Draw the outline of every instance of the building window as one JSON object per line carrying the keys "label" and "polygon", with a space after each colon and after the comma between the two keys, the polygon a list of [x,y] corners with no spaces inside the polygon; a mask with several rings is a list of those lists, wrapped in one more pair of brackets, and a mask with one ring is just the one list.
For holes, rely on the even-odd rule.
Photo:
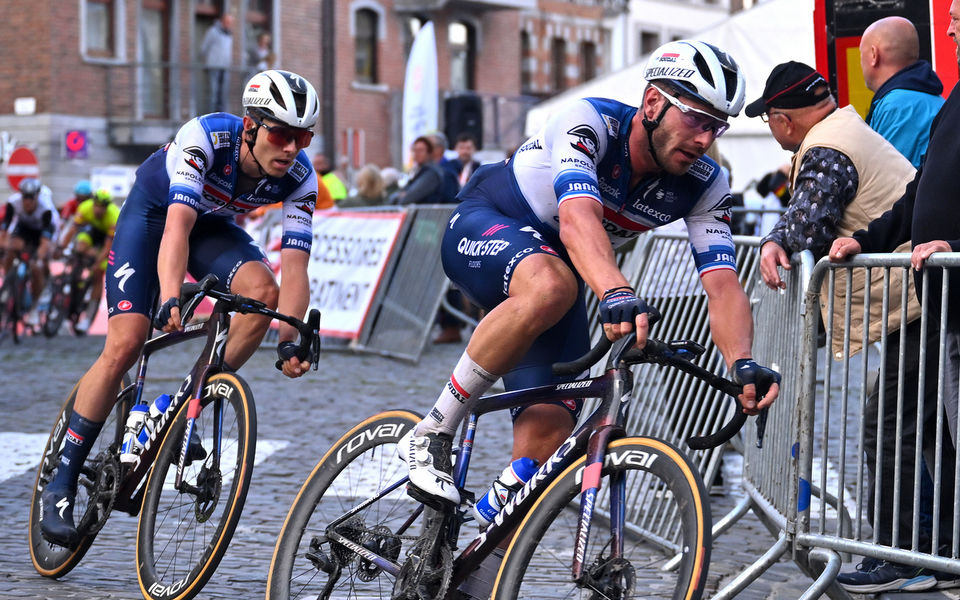
{"label": "building window", "polygon": [[84,51],[86,55],[98,57],[116,57],[115,31],[115,0],[85,0],[83,5],[85,12]]}
{"label": "building window", "polygon": [[585,82],[593,79],[597,76],[596,67],[597,58],[596,45],[592,42],[586,41],[581,43],[580,56],[581,63],[580,65],[581,81]]}
{"label": "building window", "polygon": [[659,36],[657,33],[646,31],[641,31],[640,36],[640,55],[644,55],[652,53],[659,45]]}
{"label": "building window", "polygon": [[566,43],[564,39],[560,38],[553,38],[551,42],[551,69],[553,89],[554,92],[559,92],[566,89]]}
{"label": "building window", "polygon": [[474,28],[462,22],[455,22],[448,25],[448,44],[450,49],[451,63],[451,90],[471,90],[475,88],[475,62],[476,46]]}
{"label": "building window", "polygon": [[169,1],[163,0],[143,0],[138,40],[140,57],[143,64],[140,74],[141,82],[140,107],[144,116],[153,117],[167,117],[167,92],[169,49],[169,33],[170,11]]}
{"label": "building window", "polygon": [[355,12],[354,65],[354,80],[360,83],[373,84],[378,82],[377,64],[378,30],[378,16],[376,12],[370,9],[361,9]]}
{"label": "building window", "polygon": [[247,49],[247,59],[252,71],[277,67],[276,55],[272,28],[273,5],[275,0],[247,0],[245,15],[245,37],[244,42]]}
{"label": "building window", "polygon": [[520,72],[521,76],[521,91],[526,93],[532,89],[533,77],[533,73],[531,67],[532,58],[531,35],[526,31],[521,31],[521,50],[520,54],[521,58]]}
{"label": "building window", "polygon": [[409,57],[413,42],[420,29],[430,20],[423,16],[412,16],[406,20],[404,30],[404,56]]}

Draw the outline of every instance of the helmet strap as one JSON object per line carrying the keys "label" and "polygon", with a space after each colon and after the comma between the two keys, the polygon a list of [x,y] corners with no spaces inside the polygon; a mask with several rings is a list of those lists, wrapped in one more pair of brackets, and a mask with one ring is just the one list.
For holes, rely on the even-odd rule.
{"label": "helmet strap", "polygon": [[648,150],[655,163],[659,168],[663,169],[663,166],[659,160],[655,151],[652,135],[654,130],[659,126],[667,111],[671,106],[668,101],[657,117],[653,120],[648,119],[644,116],[642,120],[642,124],[647,134],[648,144]]}
{"label": "helmet strap", "polygon": [[244,136],[244,141],[248,149],[248,151],[259,172],[259,177],[265,177],[268,175],[264,170],[255,155],[254,148],[257,132],[260,128],[260,124],[255,124],[254,128],[248,130],[244,130],[243,134]]}

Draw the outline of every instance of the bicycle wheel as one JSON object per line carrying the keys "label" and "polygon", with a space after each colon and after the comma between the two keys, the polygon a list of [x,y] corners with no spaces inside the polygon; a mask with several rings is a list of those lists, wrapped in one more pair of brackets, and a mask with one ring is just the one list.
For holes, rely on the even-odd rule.
{"label": "bicycle wheel", "polygon": [[14,343],[19,343],[19,333],[18,329],[20,316],[20,302],[18,277],[16,273],[16,268],[11,268],[9,273],[5,274],[3,284],[0,290],[0,339],[10,337]]}
{"label": "bicycle wheel", "polygon": [[47,294],[49,299],[48,307],[39,314],[41,329],[44,335],[49,338],[55,337],[58,333],[67,315],[69,308],[69,295],[65,292],[64,287],[66,282],[63,275],[59,275],[51,278],[48,284]]}
{"label": "bicycle wheel", "polygon": [[[584,573],[581,583],[572,582],[571,575],[580,505],[579,497],[585,461],[583,456],[555,479],[526,515],[504,557],[492,597],[496,600],[546,598],[666,598],[690,600],[701,598],[706,580],[712,540],[710,508],[698,470],[672,445],[654,438],[626,438],[609,443],[603,474],[603,487],[609,491],[610,474],[624,475],[627,493],[627,508],[656,505],[656,514],[628,515],[629,525],[623,533],[623,553],[620,559],[610,560],[611,533],[608,518],[596,518],[609,515],[609,495],[597,504],[583,561]],[[657,547],[644,540],[641,531],[649,519],[680,523],[681,527],[674,543],[683,556],[677,572],[663,572],[657,568],[669,558]],[[638,492],[646,497],[632,497]]]}
{"label": "bicycle wheel", "polygon": [[[184,403],[164,438],[148,480],[139,522],[137,540],[137,559],[138,577],[144,597],[156,600],[185,600],[196,595],[209,579],[222,559],[241,515],[253,468],[257,433],[255,407],[252,394],[246,382],[234,373],[218,373],[207,380],[201,404],[203,408],[195,423],[195,432],[207,453],[207,457],[183,468],[183,481],[188,487],[182,492],[174,488],[178,461],[185,431],[188,402]],[[221,434],[215,438],[218,420]]]}
{"label": "bicycle wheel", "polygon": [[[328,598],[390,598],[394,579],[372,563],[326,539],[329,524],[365,499],[374,496],[381,487],[400,480],[407,475],[406,464],[396,456],[396,442],[422,418],[409,411],[395,410],[373,415],[344,434],[319,461],[301,488],[285,520],[275,548],[267,584],[267,600],[316,598],[327,586]],[[405,554],[400,547],[410,545],[421,528],[411,523],[414,513],[421,505],[406,494],[405,485],[401,485],[335,527],[337,532],[384,556],[401,562]]]}
{"label": "bicycle wheel", "polygon": [[[58,466],[69,419],[72,413],[77,389],[76,384],[60,410],[46,444],[33,490],[29,522],[29,537],[31,558],[36,571],[45,577],[58,578],[70,572],[81,560],[95,539],[99,529],[82,537],[76,548],[71,549],[45,541],[40,532],[40,515],[39,502],[43,489],[52,479]],[[78,522],[86,512],[91,499],[90,493],[94,488],[100,460],[104,455],[116,456],[122,441],[126,413],[131,400],[125,395],[119,397],[116,405],[104,425],[86,461],[80,476],[74,514]],[[129,384],[129,378],[124,375],[121,391]]]}

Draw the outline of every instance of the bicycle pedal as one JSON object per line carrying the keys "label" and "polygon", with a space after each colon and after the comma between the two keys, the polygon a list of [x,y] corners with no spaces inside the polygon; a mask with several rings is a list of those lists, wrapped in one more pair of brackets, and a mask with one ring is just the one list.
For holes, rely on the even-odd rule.
{"label": "bicycle pedal", "polygon": [[406,486],[406,491],[409,496],[428,507],[437,511],[446,513],[452,511],[456,508],[455,504],[442,498],[427,494],[415,486],[408,483]]}

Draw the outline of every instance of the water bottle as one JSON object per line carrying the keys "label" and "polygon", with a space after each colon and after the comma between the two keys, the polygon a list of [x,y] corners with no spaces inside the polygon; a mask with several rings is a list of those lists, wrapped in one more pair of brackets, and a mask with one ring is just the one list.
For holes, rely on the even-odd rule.
{"label": "water bottle", "polygon": [[507,466],[498,478],[494,482],[490,490],[477,501],[474,507],[474,515],[481,529],[487,527],[501,509],[523,486],[535,473],[538,465],[537,461],[527,457],[523,457],[514,460],[511,464]]}
{"label": "water bottle", "polygon": [[142,446],[139,445],[137,437],[149,412],[149,407],[145,403],[132,406],[126,423],[120,458],[122,463],[131,463],[135,461]]}
{"label": "water bottle", "polygon": [[140,448],[145,446],[150,436],[155,431],[158,420],[166,411],[170,404],[171,396],[167,394],[160,394],[150,406],[147,417],[138,435],[138,444]]}

